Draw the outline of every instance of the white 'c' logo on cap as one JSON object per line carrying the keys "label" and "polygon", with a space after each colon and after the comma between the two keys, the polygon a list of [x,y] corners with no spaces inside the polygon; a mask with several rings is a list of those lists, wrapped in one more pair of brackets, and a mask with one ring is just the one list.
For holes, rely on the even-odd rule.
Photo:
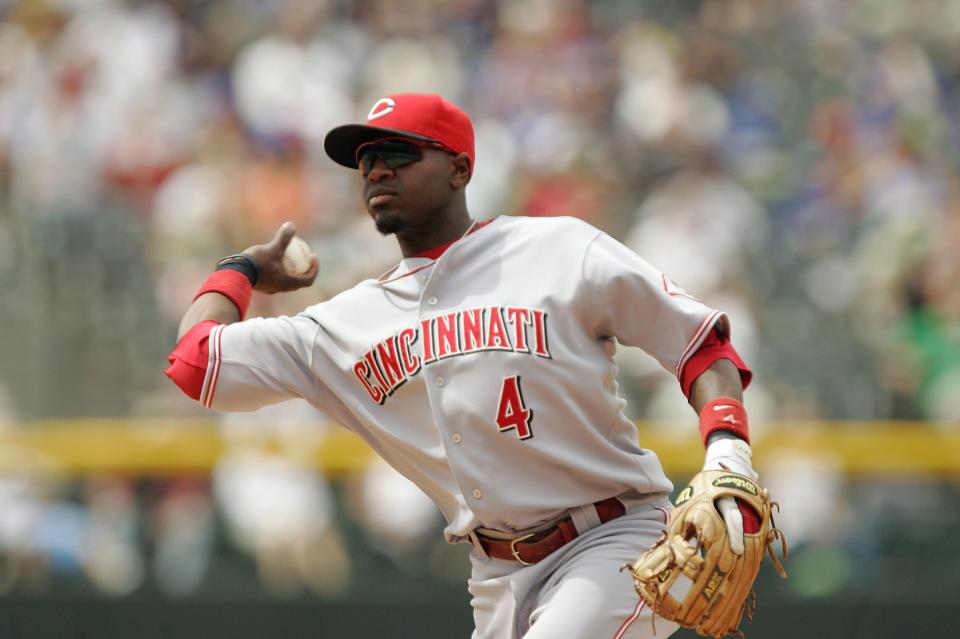
{"label": "white 'c' logo on cap", "polygon": [[381,98],[372,107],[367,117],[368,121],[373,120],[391,113],[396,108],[396,102],[390,98]]}

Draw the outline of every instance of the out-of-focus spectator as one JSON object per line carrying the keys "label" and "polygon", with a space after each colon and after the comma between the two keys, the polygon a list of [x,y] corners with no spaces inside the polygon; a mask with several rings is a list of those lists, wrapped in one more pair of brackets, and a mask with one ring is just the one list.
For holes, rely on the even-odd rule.
{"label": "out-of-focus spectator", "polygon": [[[139,507],[133,487],[128,480],[116,477],[93,477],[86,484],[86,508],[82,511],[87,519],[85,533],[83,537],[83,561],[86,573],[93,584],[102,592],[112,596],[128,595],[138,588],[146,577],[147,570],[141,533]],[[53,538],[70,538],[53,532]]]}
{"label": "out-of-focus spectator", "polygon": [[297,597],[307,590],[323,595],[340,594],[349,586],[350,566],[333,512],[333,497],[324,477],[313,468],[312,456],[323,437],[317,426],[322,418],[303,401],[294,401],[276,405],[245,415],[233,415],[224,425],[229,448],[219,461],[213,475],[214,494],[222,511],[232,540],[254,558],[260,580],[267,591],[278,597]]}
{"label": "out-of-focus spectator", "polygon": [[418,564],[423,565],[422,549],[436,541],[442,528],[442,517],[433,502],[415,485],[383,462],[378,460],[372,463],[362,476],[354,498],[357,517],[374,540],[375,547],[396,562],[406,567]]}
{"label": "out-of-focus spectator", "polygon": [[184,478],[175,478],[163,485],[162,492],[151,502],[150,517],[150,536],[155,547],[151,559],[151,570],[161,591],[171,596],[181,597],[193,594],[201,584],[212,558],[215,535],[215,521],[212,502],[206,483]]}

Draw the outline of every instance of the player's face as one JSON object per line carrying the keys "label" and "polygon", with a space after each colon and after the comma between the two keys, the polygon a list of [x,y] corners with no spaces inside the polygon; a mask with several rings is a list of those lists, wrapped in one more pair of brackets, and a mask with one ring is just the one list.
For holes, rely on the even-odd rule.
{"label": "player's face", "polygon": [[384,234],[409,232],[427,228],[436,222],[438,215],[442,215],[448,207],[453,191],[451,183],[451,155],[443,150],[396,140],[387,140],[361,147],[358,153],[359,170],[363,180],[363,196],[366,209],[373,218],[378,230]]}

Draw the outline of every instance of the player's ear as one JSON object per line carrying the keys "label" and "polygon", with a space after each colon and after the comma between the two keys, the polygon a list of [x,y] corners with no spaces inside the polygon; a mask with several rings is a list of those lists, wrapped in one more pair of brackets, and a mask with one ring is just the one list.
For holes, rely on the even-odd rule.
{"label": "player's ear", "polygon": [[451,185],[454,189],[463,187],[470,181],[472,165],[469,155],[466,153],[461,153],[451,158],[452,173],[451,178]]}

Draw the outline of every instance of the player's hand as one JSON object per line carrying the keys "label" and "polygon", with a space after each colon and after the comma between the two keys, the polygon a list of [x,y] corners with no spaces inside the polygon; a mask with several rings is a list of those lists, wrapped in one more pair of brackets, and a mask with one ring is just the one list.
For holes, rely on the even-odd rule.
{"label": "player's hand", "polygon": [[285,250],[296,233],[296,228],[292,223],[286,222],[279,227],[275,235],[268,243],[249,247],[243,252],[254,261],[258,269],[258,276],[255,290],[268,293],[286,292],[296,290],[311,285],[316,277],[319,267],[316,254],[311,254],[310,261],[310,268],[304,273],[291,273],[285,270],[283,263],[283,258]]}
{"label": "player's hand", "polygon": [[[725,470],[746,476],[755,481],[760,477],[752,468],[752,450],[746,442],[738,438],[718,438],[711,441],[707,448],[703,470]],[[747,506],[740,507],[733,497],[723,497],[717,500],[716,505],[726,525],[731,549],[736,555],[744,554],[744,516],[756,521],[756,514]],[[747,523],[751,530],[755,527],[752,521]]]}

